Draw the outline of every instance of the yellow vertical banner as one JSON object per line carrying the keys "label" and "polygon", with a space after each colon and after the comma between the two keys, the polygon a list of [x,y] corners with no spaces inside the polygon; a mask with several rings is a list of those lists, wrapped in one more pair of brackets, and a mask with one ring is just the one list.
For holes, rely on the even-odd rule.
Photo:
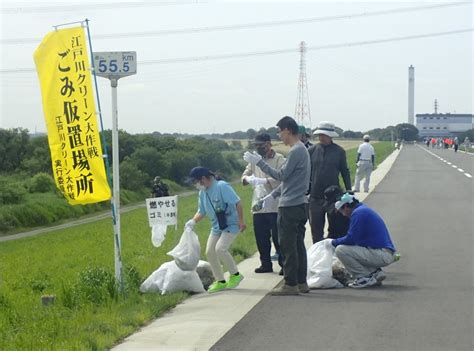
{"label": "yellow vertical banner", "polygon": [[47,34],[34,53],[34,59],[40,83],[44,114],[46,123],[54,177],[58,188],[71,205],[93,203],[110,199],[111,193],[107,179],[104,164],[93,93],[90,64],[86,43],[85,33],[83,27],[76,27],[56,30]]}

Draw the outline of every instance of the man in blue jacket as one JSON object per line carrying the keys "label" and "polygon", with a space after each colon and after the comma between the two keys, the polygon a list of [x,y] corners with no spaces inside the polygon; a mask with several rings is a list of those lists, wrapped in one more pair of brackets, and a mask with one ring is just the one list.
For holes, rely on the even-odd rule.
{"label": "man in blue jacket", "polygon": [[332,245],[336,248],[335,253],[337,257],[343,264],[354,280],[349,286],[353,288],[363,288],[378,285],[384,280],[386,276],[381,267],[389,265],[395,261],[397,256],[395,254],[396,250],[385,224],[381,217],[372,209],[361,203],[352,195],[345,193],[335,205],[336,209],[345,216],[350,218],[350,225],[347,234],[343,237],[332,240]]}

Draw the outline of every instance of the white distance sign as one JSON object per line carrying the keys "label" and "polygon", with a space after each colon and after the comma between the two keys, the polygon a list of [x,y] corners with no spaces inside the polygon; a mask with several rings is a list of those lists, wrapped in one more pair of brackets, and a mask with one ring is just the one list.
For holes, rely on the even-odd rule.
{"label": "white distance sign", "polygon": [[99,76],[111,79],[117,79],[128,76],[136,74],[136,51],[128,51],[126,52],[94,52],[93,56],[94,58],[95,71],[97,76]]}

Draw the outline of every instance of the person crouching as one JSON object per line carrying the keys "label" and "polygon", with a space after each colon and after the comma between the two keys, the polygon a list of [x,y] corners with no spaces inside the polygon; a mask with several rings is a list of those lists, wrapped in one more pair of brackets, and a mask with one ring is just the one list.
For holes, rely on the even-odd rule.
{"label": "person crouching", "polygon": [[354,281],[348,285],[352,288],[362,288],[379,285],[387,277],[381,267],[388,266],[397,260],[396,250],[384,221],[374,210],[361,203],[352,195],[345,193],[340,200],[336,202],[335,207],[338,210],[345,216],[350,218],[350,225],[347,234],[343,237],[332,240],[332,244],[335,248],[335,255],[343,264]]}

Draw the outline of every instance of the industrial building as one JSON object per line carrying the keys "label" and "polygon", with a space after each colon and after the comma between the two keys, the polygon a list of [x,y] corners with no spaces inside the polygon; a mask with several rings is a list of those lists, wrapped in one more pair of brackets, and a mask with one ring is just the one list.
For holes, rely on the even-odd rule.
{"label": "industrial building", "polygon": [[474,128],[473,123],[474,114],[462,114],[440,113],[435,112],[435,113],[416,114],[416,126],[419,131],[419,137],[453,137],[461,133]]}

